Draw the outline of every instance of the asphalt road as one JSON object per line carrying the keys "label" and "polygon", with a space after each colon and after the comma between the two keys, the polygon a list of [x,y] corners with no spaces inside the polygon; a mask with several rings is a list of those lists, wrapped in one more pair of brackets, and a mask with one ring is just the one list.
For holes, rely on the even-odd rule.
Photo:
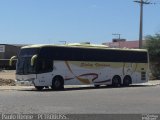
{"label": "asphalt road", "polygon": [[96,89],[91,87],[87,88],[70,88],[66,89],[63,91],[50,91],[52,90],[37,91],[30,89],[8,90],[0,91],[0,113],[25,113],[23,114],[32,113],[70,113],[74,114],[75,113],[82,113],[80,114],[87,113],[92,113],[96,114],[100,113],[115,114],[129,114],[129,113],[133,114],[156,113],[160,113],[160,86],[131,86],[133,87],[115,88],[102,88]]}

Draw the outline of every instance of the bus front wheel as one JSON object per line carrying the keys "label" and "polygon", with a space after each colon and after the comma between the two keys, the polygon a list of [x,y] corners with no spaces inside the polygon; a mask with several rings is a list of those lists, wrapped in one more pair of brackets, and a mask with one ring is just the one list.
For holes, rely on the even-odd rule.
{"label": "bus front wheel", "polygon": [[40,91],[45,87],[41,86],[35,86],[35,88],[39,91]]}
{"label": "bus front wheel", "polygon": [[94,84],[95,88],[99,88],[101,86],[99,85],[95,85]]}
{"label": "bus front wheel", "polygon": [[64,89],[64,81],[62,77],[60,76],[56,76],[54,79],[53,77],[52,84],[51,88],[54,90],[60,90]]}

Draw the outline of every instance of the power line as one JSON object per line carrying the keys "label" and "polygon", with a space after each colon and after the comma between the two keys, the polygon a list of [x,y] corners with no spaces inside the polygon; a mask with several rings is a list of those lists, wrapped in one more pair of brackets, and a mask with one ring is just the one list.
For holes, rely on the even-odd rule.
{"label": "power line", "polygon": [[148,2],[148,0],[145,1],[141,0],[140,1],[136,0],[134,2],[145,4],[150,4],[150,2]]}
{"label": "power line", "polygon": [[141,1],[135,0],[134,2],[138,3],[147,4],[160,4],[159,2],[150,2],[150,0],[144,0],[146,1],[141,0],[143,1],[139,0]]}

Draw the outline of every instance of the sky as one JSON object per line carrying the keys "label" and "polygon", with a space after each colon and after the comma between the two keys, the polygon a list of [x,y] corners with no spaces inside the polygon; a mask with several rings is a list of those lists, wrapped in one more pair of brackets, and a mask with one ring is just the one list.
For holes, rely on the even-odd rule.
{"label": "sky", "polygon": [[[113,38],[119,37],[111,34],[121,34],[120,37],[129,40],[127,41],[138,40],[139,38],[139,21],[140,7],[138,3],[133,2],[133,0],[0,0],[0,44],[64,44],[64,40],[68,43],[74,43],[89,42],[95,44],[99,44],[107,42],[111,42]],[[160,0],[148,0],[151,2],[159,3],[157,4],[144,5],[143,26],[143,35],[153,35],[160,32]]]}

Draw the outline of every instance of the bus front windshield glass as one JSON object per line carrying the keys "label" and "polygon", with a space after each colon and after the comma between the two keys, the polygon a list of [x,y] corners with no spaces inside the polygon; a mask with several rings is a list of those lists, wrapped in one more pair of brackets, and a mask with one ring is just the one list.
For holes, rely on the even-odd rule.
{"label": "bus front windshield glass", "polygon": [[25,49],[21,49],[18,60],[16,70],[16,74],[25,74],[23,75],[28,74],[35,74],[36,72],[36,64],[32,66],[31,65],[31,59],[33,55],[38,54],[38,50],[39,52],[38,48],[27,48]]}

